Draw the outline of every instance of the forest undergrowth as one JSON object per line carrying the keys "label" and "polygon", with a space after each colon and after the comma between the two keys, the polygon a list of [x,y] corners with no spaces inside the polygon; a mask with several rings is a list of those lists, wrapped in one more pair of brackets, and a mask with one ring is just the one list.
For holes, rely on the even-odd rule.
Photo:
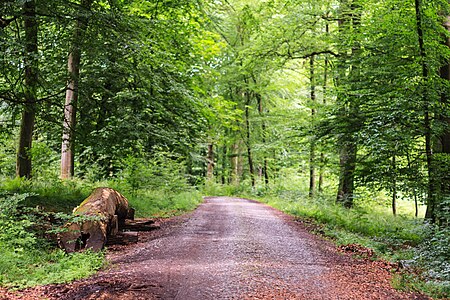
{"label": "forest undergrowth", "polygon": [[64,223],[75,218],[71,213],[73,208],[83,201],[94,188],[105,186],[116,189],[128,198],[131,207],[136,208],[136,217],[145,217],[162,218],[177,215],[195,209],[202,200],[201,193],[187,183],[187,179],[177,170],[182,170],[180,164],[166,157],[161,156],[159,161],[146,162],[128,161],[130,167],[114,180],[96,181],[85,179],[60,180],[56,177],[36,178],[29,180],[0,177],[0,258],[0,287],[18,289],[45,284],[69,282],[92,275],[106,265],[105,252],[94,253],[89,251],[67,254],[57,246],[56,233],[61,230]]}

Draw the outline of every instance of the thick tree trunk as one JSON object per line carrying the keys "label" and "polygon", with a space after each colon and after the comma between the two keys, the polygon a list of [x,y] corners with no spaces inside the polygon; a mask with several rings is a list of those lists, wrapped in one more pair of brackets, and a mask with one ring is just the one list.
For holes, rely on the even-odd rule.
{"label": "thick tree trunk", "polygon": [[427,64],[427,57],[425,48],[423,28],[422,27],[423,22],[422,17],[422,4],[420,0],[415,0],[416,26],[419,48],[419,52],[422,70],[422,80],[421,82],[423,107],[424,111],[424,121],[425,143],[425,151],[427,164],[428,180],[428,185],[427,208],[425,218],[429,219],[433,222],[435,222],[436,217],[435,213],[437,201],[436,192],[436,180],[433,168],[432,135],[429,101],[428,91],[426,85],[429,79],[429,72]]}
{"label": "thick tree trunk", "polygon": [[[442,112],[439,116],[439,120],[441,121],[445,128],[440,136],[438,141],[439,145],[439,152],[447,154],[450,154],[450,116]],[[440,77],[446,81],[450,81],[450,61],[447,61],[445,65],[440,68]],[[443,92],[441,95],[441,99],[442,107],[447,108],[449,104],[449,97],[448,92]],[[449,15],[444,23],[445,29],[450,33],[450,17]],[[445,39],[445,43],[448,48],[450,48],[450,38],[446,37]],[[444,111],[447,112],[447,110]]]}
{"label": "thick tree trunk", "polygon": [[81,203],[74,211],[74,215],[79,215],[95,217],[101,218],[97,220],[88,220],[81,223],[70,223],[66,225],[67,231],[59,234],[58,238],[60,246],[68,252],[72,252],[89,248],[95,251],[101,250],[104,246],[107,240],[108,235],[117,235],[119,228],[125,227],[125,219],[129,217],[130,213],[134,213],[134,210],[130,209],[128,205],[128,200],[122,195],[113,189],[107,188],[97,188],[92,192],[90,196]]}
{"label": "thick tree trunk", "polygon": [[[84,16],[80,16],[75,27],[73,35],[72,43],[68,59],[68,69],[69,79],[67,85],[64,112],[63,131],[61,153],[61,172],[60,177],[63,179],[71,178],[74,174],[74,161],[75,139],[76,118],[78,101],[79,89],[78,90],[81,55],[81,47],[83,36],[88,24],[88,18]],[[81,0],[81,8],[86,11],[90,11],[93,0]],[[84,11],[81,15],[85,15]]]}
{"label": "thick tree trunk", "polygon": [[[340,152],[340,170],[338,191],[336,201],[348,208],[353,207],[354,189],[354,180],[356,167],[357,149],[357,145],[354,132],[358,129],[354,127],[357,123],[354,119],[359,115],[359,105],[354,97],[347,95],[342,95],[342,103],[341,112],[345,119],[350,121],[350,125],[347,125],[346,132],[344,132],[340,138],[341,147]],[[342,33],[350,29],[354,32],[358,32],[360,25],[360,8],[358,2],[351,2],[349,10],[342,15],[339,21],[339,29]],[[347,49],[343,49],[341,56],[342,56],[341,68],[339,76],[350,84],[360,80],[358,66],[354,64],[350,65],[346,65],[347,54]],[[360,48],[356,41],[352,46],[351,52],[353,56],[358,55]],[[346,11],[348,3],[341,1],[343,7],[343,11]],[[345,73],[348,69],[348,74]]]}
{"label": "thick tree trunk", "polygon": [[38,24],[36,18],[35,0],[31,0],[23,3],[23,11],[25,35],[25,51],[24,58],[25,72],[24,81],[25,101],[22,115],[16,165],[16,176],[20,177],[31,178],[32,168],[32,159],[30,151],[32,146],[32,143],[36,109],[38,77]]}
{"label": "thick tree trunk", "polygon": [[[440,152],[446,155],[450,155],[450,116],[448,113],[448,107],[450,103],[449,98],[448,89],[446,92],[442,93],[441,98],[442,107],[445,107],[445,112],[440,114],[439,118],[445,129],[444,130],[439,137],[439,147]],[[445,65],[441,67],[440,72],[440,77],[446,81],[446,82],[450,82],[450,61],[447,61]],[[450,176],[448,172],[444,178],[442,188],[447,197],[450,193]],[[444,25],[447,31],[450,32],[450,16],[448,16]],[[446,46],[450,49],[450,38],[446,37]],[[450,166],[446,166],[447,169]]]}
{"label": "thick tree trunk", "polygon": [[357,150],[355,141],[350,140],[348,141],[343,141],[343,145],[341,146],[340,159],[340,173],[338,191],[337,198],[337,202],[342,204],[346,207],[349,208],[353,206],[354,184],[354,174],[356,166],[356,156]]}

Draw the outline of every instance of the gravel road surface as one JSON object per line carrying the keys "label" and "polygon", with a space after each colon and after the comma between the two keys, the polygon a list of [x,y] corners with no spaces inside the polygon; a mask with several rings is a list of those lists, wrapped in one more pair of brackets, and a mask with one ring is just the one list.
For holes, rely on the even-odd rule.
{"label": "gravel road surface", "polygon": [[48,286],[40,290],[43,297],[62,300],[69,299],[177,299],[181,300],[198,299],[429,299],[424,296],[399,292],[391,288],[389,268],[384,268],[366,261],[354,259],[347,255],[338,252],[333,244],[311,234],[299,223],[292,218],[274,209],[251,200],[226,197],[207,197],[195,212],[163,227],[160,231],[143,242],[109,253],[110,266],[92,278],[67,285]]}

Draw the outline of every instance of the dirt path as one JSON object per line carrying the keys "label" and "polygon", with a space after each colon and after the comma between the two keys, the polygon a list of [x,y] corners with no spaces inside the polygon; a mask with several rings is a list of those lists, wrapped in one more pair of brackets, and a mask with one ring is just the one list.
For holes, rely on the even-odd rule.
{"label": "dirt path", "polygon": [[224,197],[210,197],[188,218],[165,227],[158,234],[147,241],[109,254],[111,267],[90,279],[67,285],[45,287],[41,290],[42,294],[50,299],[194,299],[428,299],[422,296],[397,292],[389,286],[390,272],[377,265],[362,261],[357,261],[338,253],[331,244],[310,234],[291,218],[267,206],[248,200]]}

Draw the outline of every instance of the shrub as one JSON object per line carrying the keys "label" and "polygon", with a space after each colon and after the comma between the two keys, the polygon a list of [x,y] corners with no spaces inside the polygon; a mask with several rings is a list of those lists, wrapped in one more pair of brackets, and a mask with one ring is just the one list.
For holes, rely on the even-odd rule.
{"label": "shrub", "polygon": [[100,268],[104,263],[104,257],[103,253],[96,253],[86,252],[67,255],[61,250],[52,248],[48,242],[40,237],[36,231],[37,225],[35,215],[31,214],[31,210],[24,208],[20,206],[31,194],[15,194],[13,195],[4,195],[0,197],[0,255],[2,258],[0,261],[0,285],[8,287],[22,288],[39,284],[58,283],[64,282],[80,278],[91,274]]}

